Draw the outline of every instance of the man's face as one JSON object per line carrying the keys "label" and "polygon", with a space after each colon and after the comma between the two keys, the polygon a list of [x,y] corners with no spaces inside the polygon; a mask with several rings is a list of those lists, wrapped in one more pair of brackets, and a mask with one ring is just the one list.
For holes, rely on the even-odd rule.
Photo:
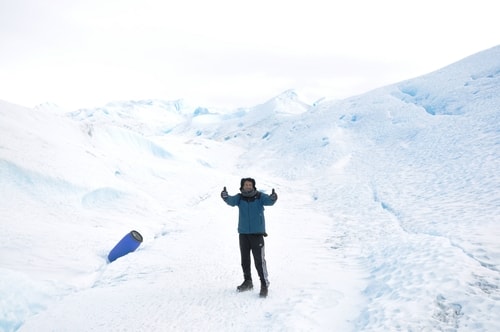
{"label": "man's face", "polygon": [[243,191],[248,192],[246,191],[250,191],[254,189],[253,187],[253,183],[250,181],[245,181],[243,185]]}

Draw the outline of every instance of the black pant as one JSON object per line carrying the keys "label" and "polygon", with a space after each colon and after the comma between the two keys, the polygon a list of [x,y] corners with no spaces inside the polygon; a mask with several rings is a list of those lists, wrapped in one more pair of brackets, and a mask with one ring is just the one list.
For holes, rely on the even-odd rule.
{"label": "black pant", "polygon": [[252,280],[251,273],[251,261],[250,252],[252,252],[256,269],[262,284],[269,285],[267,269],[266,265],[264,245],[264,239],[263,235],[253,234],[239,234],[239,241],[241,257],[241,264],[245,280]]}

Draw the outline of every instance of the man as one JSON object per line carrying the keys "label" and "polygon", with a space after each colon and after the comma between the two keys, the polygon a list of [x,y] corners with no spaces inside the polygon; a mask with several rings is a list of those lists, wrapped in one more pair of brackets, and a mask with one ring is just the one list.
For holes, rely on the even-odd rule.
{"label": "man", "polygon": [[253,255],[255,266],[261,282],[260,297],[267,297],[269,284],[265,258],[264,241],[264,237],[267,236],[265,227],[264,206],[272,206],[277,200],[277,195],[273,188],[270,196],[266,194],[258,191],[255,186],[255,180],[252,178],[242,178],[240,184],[240,193],[233,196],[229,196],[225,186],[221,194],[222,199],[230,206],[238,206],[239,210],[239,219],[238,224],[239,242],[241,257],[241,264],[243,271],[244,281],[241,285],[237,287],[237,291],[241,292],[253,289],[253,285],[251,273],[251,252]]}

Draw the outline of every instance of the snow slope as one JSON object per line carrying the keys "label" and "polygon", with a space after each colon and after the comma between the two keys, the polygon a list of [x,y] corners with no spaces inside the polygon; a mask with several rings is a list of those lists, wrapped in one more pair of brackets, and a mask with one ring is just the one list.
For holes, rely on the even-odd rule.
{"label": "snow slope", "polygon": [[[321,102],[306,106],[292,90],[253,108],[224,111],[159,100],[116,102],[99,108],[67,113],[50,104],[32,110],[0,101],[0,219],[3,231],[0,247],[0,331],[256,331],[500,331],[500,46],[467,58],[435,72],[343,100]],[[275,187],[279,202],[266,209],[267,230],[266,255],[271,281],[269,298],[260,299],[256,292],[237,294],[234,288],[242,281],[236,230],[237,210],[224,204],[218,195],[225,185],[231,195],[238,191],[240,177],[255,176],[258,189],[267,192]],[[139,249],[108,264],[106,257],[118,240],[135,228],[145,238]]]}

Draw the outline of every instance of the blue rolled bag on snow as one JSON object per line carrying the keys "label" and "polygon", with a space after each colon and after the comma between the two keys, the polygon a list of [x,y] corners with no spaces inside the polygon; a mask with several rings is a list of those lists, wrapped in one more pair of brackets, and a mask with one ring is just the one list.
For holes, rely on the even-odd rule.
{"label": "blue rolled bag on snow", "polygon": [[143,239],[142,235],[138,232],[133,230],[123,237],[115,246],[110,252],[108,256],[108,261],[111,262],[129,253],[135,251],[139,246],[141,242],[142,244]]}

